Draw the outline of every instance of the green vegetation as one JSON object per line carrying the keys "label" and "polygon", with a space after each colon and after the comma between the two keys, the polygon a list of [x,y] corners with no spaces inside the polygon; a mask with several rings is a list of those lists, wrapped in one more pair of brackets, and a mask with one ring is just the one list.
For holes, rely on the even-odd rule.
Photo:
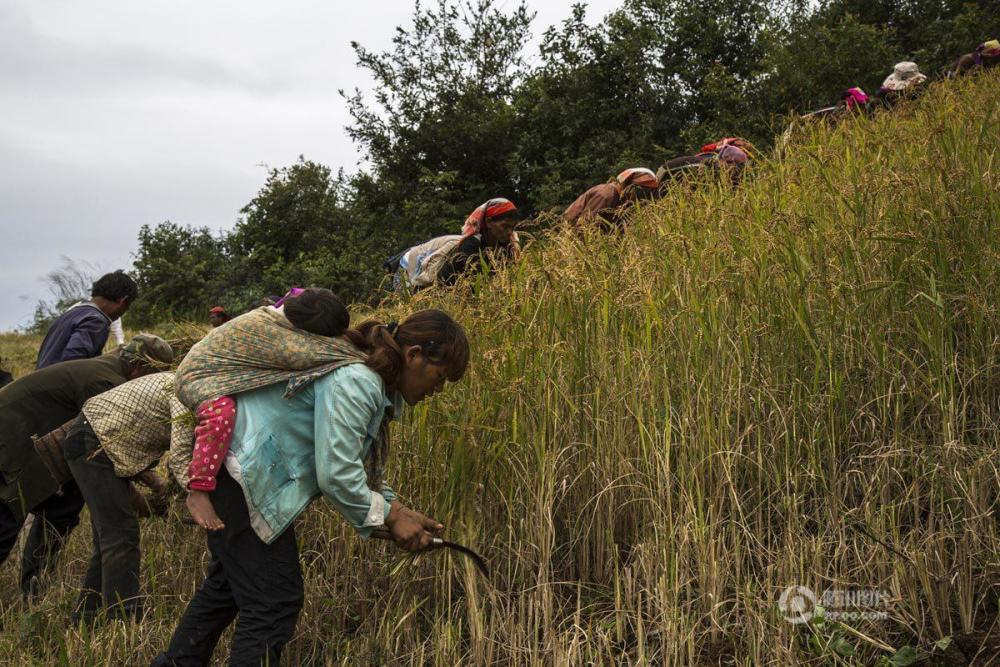
{"label": "green vegetation", "polygon": [[[286,664],[652,665],[885,664],[984,664],[997,653],[998,473],[1000,290],[1000,120],[995,112],[996,74],[935,85],[923,98],[892,113],[805,128],[779,159],[765,160],[739,190],[716,183],[681,184],[666,199],[639,210],[624,234],[586,236],[549,229],[527,244],[522,261],[488,280],[478,277],[452,292],[430,291],[381,312],[392,317],[429,304],[446,308],[469,328],[474,363],[463,383],[412,412],[395,431],[388,475],[409,502],[444,521],[451,535],[490,557],[495,579],[488,584],[463,560],[440,553],[414,558],[352,536],[333,510],[319,501],[298,524],[308,596]],[[201,533],[171,518],[143,524],[144,580],[152,613],[141,626],[110,624],[88,633],[65,624],[89,551],[88,528],[79,528],[49,592],[29,610],[3,599],[0,663],[43,665],[143,664],[164,646],[207,561]],[[790,625],[776,606],[781,592],[794,583],[813,589],[874,589],[887,593],[886,620],[847,622],[819,614],[806,624]],[[14,562],[0,570],[2,589],[16,591]]]}
{"label": "green vegetation", "polygon": [[[181,318],[202,319],[208,306],[219,304],[236,313],[256,305],[264,294],[282,294],[291,284],[330,286],[348,301],[375,303],[381,296],[382,262],[409,245],[459,230],[464,217],[487,198],[502,196],[513,200],[525,215],[563,210],[579,193],[630,166],[653,167],[723,136],[743,136],[766,151],[790,110],[802,112],[831,104],[842,90],[858,84],[873,94],[898,60],[913,59],[931,76],[984,39],[1000,34],[1000,15],[995,2],[948,0],[827,0],[817,3],[800,0],[628,0],[596,25],[589,25],[579,5],[560,26],[535,26],[525,6],[488,0],[461,3],[450,0],[419,5],[410,24],[395,33],[392,49],[380,54],[355,43],[359,67],[372,76],[373,94],[343,91],[353,122],[346,128],[366,162],[360,172],[347,174],[306,159],[272,169],[259,194],[241,211],[234,229],[219,234],[167,222],[143,228],[138,238],[134,270],[142,293],[128,317],[133,326]],[[535,53],[525,47],[530,33],[542,35]],[[41,308],[38,323],[43,331],[48,310]]]}

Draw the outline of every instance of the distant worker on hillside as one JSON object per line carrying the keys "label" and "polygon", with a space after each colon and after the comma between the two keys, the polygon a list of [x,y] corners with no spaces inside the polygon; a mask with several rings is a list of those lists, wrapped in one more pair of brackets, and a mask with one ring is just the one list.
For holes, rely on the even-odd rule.
{"label": "distant worker on hillside", "polygon": [[841,93],[839,101],[835,106],[850,111],[866,111],[870,102],[870,98],[864,90],[859,87],[851,87]]}
{"label": "distant worker on hillside", "polygon": [[387,261],[384,266],[395,275],[394,284],[397,289],[405,287],[421,289],[434,284],[451,285],[463,274],[480,266],[480,260],[485,260],[488,269],[492,269],[498,260],[515,257],[517,252],[515,228],[519,221],[518,209],[509,199],[493,198],[478,207],[468,216],[463,227],[463,234],[441,236],[406,250]]}
{"label": "distant worker on hillside", "polygon": [[870,100],[864,90],[859,87],[851,87],[841,92],[835,104],[802,115],[798,118],[803,120],[812,119],[825,119],[835,122],[844,117],[848,111],[863,111],[868,108]]}
{"label": "distant worker on hillside", "polygon": [[844,119],[852,116],[854,112],[867,112],[871,106],[869,96],[859,87],[852,87],[840,93],[838,101],[834,105],[815,110],[801,115],[794,116],[776,142],[776,147],[779,152],[783,151],[791,142],[798,129],[805,124],[817,121],[824,121],[834,126]]}
{"label": "distant worker on hillside", "polygon": [[630,168],[623,171],[612,181],[593,186],[583,193],[565,210],[563,217],[567,222],[579,225],[596,223],[606,230],[611,230],[622,224],[626,212],[638,201],[654,198],[660,185],[657,176],[648,168]]}
{"label": "distant worker on hillside", "polygon": [[208,319],[213,328],[218,327],[227,322],[232,318],[222,306],[213,306],[209,311]]}
{"label": "distant worker on hillside", "polygon": [[738,148],[749,154],[753,149],[753,145],[748,141],[739,137],[725,137],[714,142],[702,146],[701,151],[703,153],[711,152],[716,153],[720,151],[725,147],[730,146]]}
{"label": "distant worker on hillside", "polygon": [[735,137],[727,137],[718,141],[703,146],[700,152],[695,155],[683,156],[669,160],[661,166],[656,175],[663,189],[668,187],[670,183],[684,176],[709,170],[725,171],[734,185],[741,183],[744,170],[750,159],[749,155],[750,143]]}
{"label": "distant worker on hillside", "polygon": [[920,72],[916,62],[905,61],[896,64],[893,71],[883,82],[877,95],[878,100],[887,106],[892,106],[902,98],[914,94],[926,81],[928,77]]}
{"label": "distant worker on hillside", "polygon": [[990,69],[1000,65],[1000,40],[993,39],[980,44],[972,53],[964,54],[955,62],[949,75],[954,77],[979,68]]}
{"label": "distant worker on hillside", "polygon": [[42,343],[36,362],[36,368],[40,369],[62,361],[92,358],[101,355],[108,338],[113,322],[124,314],[138,295],[138,289],[134,280],[119,269],[103,276],[93,284],[90,301],[77,303],[57,318],[50,326]]}
{"label": "distant worker on hillside", "polygon": [[63,541],[77,524],[84,502],[78,486],[66,472],[59,441],[44,437],[76,417],[89,398],[128,381],[167,367],[173,361],[173,350],[162,338],[142,333],[120,350],[94,358],[73,360],[52,365],[29,374],[0,389],[0,565],[5,560],[15,544],[25,518],[29,513],[35,516],[21,558],[21,587],[24,597],[29,596],[37,587],[36,579],[49,568]]}
{"label": "distant worker on hillside", "polygon": [[[463,238],[477,234],[482,223],[482,217],[487,206],[490,202],[486,202],[475,209],[466,219],[463,224],[461,234]],[[520,239],[517,231],[513,231],[509,242],[504,250],[508,252],[511,259],[518,259],[521,250]],[[508,202],[511,206],[515,206],[504,198],[503,202]],[[494,212],[494,219],[497,214]]]}

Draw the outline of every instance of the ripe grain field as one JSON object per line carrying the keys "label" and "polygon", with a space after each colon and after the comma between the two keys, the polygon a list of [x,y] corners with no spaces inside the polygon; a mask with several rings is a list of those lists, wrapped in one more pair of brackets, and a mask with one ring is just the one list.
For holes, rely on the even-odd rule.
{"label": "ripe grain field", "polygon": [[[282,662],[289,665],[755,665],[996,664],[998,660],[998,422],[1000,418],[1000,164],[995,96],[1000,77],[986,75],[933,86],[922,99],[891,114],[855,118],[836,128],[804,128],[781,156],[764,160],[740,190],[713,184],[688,184],[637,212],[626,233],[616,236],[539,232],[515,267],[451,293],[426,293],[382,311],[389,317],[432,304],[447,309],[468,327],[474,360],[466,380],[412,412],[394,431],[388,478],[407,501],[444,521],[451,536],[488,555],[495,575],[488,583],[466,561],[440,553],[414,558],[353,536],[331,508],[318,501],[298,523],[308,600]],[[110,623],[89,631],[68,626],[67,618],[91,548],[85,518],[46,594],[27,609],[16,600],[16,557],[0,569],[0,663],[16,665],[145,665],[166,643],[207,562],[202,534],[173,516],[143,523],[144,585],[150,611],[142,625]],[[808,623],[790,624],[776,602],[791,584],[825,590],[879,591],[878,618],[843,622],[818,613]],[[0,355],[16,358],[18,376],[29,367],[37,341],[4,335]]]}

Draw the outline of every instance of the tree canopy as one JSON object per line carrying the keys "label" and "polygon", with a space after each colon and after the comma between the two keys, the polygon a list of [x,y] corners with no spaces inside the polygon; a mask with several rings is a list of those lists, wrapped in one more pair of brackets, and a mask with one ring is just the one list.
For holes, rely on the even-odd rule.
{"label": "tree canopy", "polygon": [[349,300],[378,299],[383,260],[405,247],[443,233],[457,233],[466,215],[485,199],[500,196],[513,200],[525,214],[562,209],[584,189],[631,165],[653,167],[721,136],[741,135],[763,149],[771,144],[785,114],[829,105],[841,90],[857,84],[873,93],[897,61],[913,59],[931,76],[983,40],[1000,35],[1000,11],[993,2],[946,0],[824,0],[817,4],[798,0],[630,0],[595,24],[588,22],[584,4],[574,5],[563,23],[542,29],[536,51],[528,51],[534,16],[526,5],[483,0],[441,0],[429,7],[416,2],[411,25],[396,28],[391,49],[379,53],[353,42],[358,67],[368,71],[375,85],[370,99],[361,91],[342,91],[352,120],[345,130],[357,145],[366,166],[350,175],[302,158],[293,165],[271,170],[259,194],[243,208],[235,228],[220,236],[168,222],[141,229],[134,270],[142,292],[133,317],[141,323],[167,317],[199,317],[214,303],[241,310],[296,283],[329,286]]}

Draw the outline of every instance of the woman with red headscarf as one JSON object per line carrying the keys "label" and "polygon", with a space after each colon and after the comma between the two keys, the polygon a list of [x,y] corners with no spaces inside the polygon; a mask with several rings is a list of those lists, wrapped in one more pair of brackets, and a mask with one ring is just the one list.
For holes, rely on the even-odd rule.
{"label": "woman with red headscarf", "polygon": [[453,285],[458,276],[478,265],[480,256],[486,251],[493,251],[484,255],[490,261],[497,256],[505,253],[513,257],[517,252],[517,236],[514,229],[518,221],[518,210],[512,202],[503,198],[493,198],[478,207],[466,218],[461,235],[437,237],[407,250],[390,260],[387,267],[396,274],[396,287],[404,284],[417,289],[436,284]]}
{"label": "woman with red headscarf", "polygon": [[621,224],[625,211],[636,201],[641,198],[650,198],[656,194],[659,183],[654,172],[645,168],[630,168],[621,172],[614,181],[593,186],[577,198],[564,212],[563,217],[568,222],[578,224],[596,222],[608,230]]}
{"label": "woman with red headscarf", "polygon": [[736,137],[726,137],[701,147],[701,151],[695,155],[681,156],[667,161],[661,166],[656,175],[662,188],[666,189],[670,183],[693,173],[704,172],[710,169],[727,173],[732,183],[736,186],[741,182],[743,171],[750,158],[751,144],[746,140]]}

